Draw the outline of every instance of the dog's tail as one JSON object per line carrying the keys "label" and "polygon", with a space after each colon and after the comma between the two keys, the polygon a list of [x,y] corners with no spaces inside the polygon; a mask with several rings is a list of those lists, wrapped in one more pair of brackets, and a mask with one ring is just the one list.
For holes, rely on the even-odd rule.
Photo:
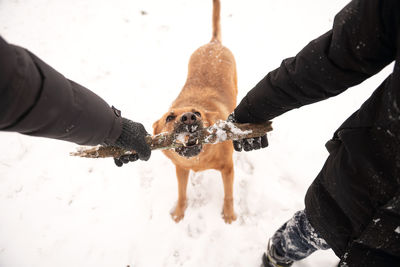
{"label": "dog's tail", "polygon": [[213,0],[213,7],[212,24],[213,30],[211,42],[221,42],[221,36],[220,17],[220,1],[218,0]]}

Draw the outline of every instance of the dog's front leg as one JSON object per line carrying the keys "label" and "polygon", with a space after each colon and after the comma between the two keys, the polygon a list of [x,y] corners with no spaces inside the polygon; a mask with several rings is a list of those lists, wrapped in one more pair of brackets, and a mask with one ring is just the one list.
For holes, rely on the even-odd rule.
{"label": "dog's front leg", "polygon": [[183,219],[185,210],[187,205],[186,191],[187,187],[189,172],[189,170],[176,166],[176,173],[178,184],[178,199],[175,210],[173,211],[171,215],[175,222],[178,222]]}
{"label": "dog's front leg", "polygon": [[236,220],[236,216],[234,211],[233,194],[233,187],[234,173],[233,162],[227,166],[224,167],[221,171],[224,187],[225,196],[224,196],[223,217],[226,223],[231,223]]}

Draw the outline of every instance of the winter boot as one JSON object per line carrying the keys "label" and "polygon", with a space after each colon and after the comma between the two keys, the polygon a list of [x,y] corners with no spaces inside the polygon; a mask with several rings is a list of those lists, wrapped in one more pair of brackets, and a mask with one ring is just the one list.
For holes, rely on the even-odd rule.
{"label": "winter boot", "polygon": [[267,252],[263,254],[261,267],[288,267],[292,266],[293,262],[293,261],[285,259],[277,253],[275,248],[273,244],[271,244],[271,240],[269,240],[268,245]]}

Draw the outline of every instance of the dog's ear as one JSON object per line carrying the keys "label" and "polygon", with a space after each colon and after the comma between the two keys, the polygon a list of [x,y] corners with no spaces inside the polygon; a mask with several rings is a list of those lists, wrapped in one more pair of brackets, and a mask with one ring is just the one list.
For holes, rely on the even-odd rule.
{"label": "dog's ear", "polygon": [[210,125],[204,125],[207,127],[212,125],[215,124],[216,121],[222,119],[221,117],[220,119],[220,116],[218,112],[209,112],[209,111],[205,113],[205,118],[204,122],[208,123]]}
{"label": "dog's ear", "polygon": [[160,133],[162,126],[160,125],[161,119],[153,123],[152,128],[153,126],[153,134],[155,135]]}

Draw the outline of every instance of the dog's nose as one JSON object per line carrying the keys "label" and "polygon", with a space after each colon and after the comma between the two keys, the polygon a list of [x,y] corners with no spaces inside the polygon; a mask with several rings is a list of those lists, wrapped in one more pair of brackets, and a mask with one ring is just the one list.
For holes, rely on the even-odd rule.
{"label": "dog's nose", "polygon": [[181,122],[185,123],[183,124],[191,125],[195,123],[197,119],[196,115],[193,113],[189,112],[184,114],[183,114],[181,118]]}

